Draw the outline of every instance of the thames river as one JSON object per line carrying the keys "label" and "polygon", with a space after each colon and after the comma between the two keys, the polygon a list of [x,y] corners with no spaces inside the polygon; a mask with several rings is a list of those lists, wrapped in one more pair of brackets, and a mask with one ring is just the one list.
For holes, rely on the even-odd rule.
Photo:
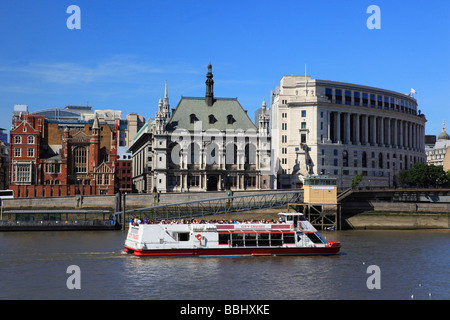
{"label": "thames river", "polygon": [[[373,299],[404,300],[450,300],[450,232],[442,230],[436,231],[384,231],[362,230],[350,231],[322,232],[327,239],[340,241],[342,246],[341,253],[335,256],[279,257],[183,257],[139,258],[122,252],[125,235],[124,231],[77,232],[0,232],[0,299],[95,299],[206,300],[329,300],[369,300]],[[78,288],[69,289],[68,280],[74,274],[70,266],[78,268]],[[369,288],[368,283],[374,272],[373,266],[378,269],[376,280],[380,288]]]}

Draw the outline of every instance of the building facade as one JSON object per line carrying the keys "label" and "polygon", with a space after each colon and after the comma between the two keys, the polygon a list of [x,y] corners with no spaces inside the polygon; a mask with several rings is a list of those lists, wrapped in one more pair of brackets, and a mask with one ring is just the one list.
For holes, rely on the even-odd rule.
{"label": "building facade", "polygon": [[13,113],[12,127],[10,133],[9,188],[13,190],[16,197],[43,197],[109,194],[114,194],[115,163],[117,159],[117,126],[112,126],[105,124],[100,124],[96,116],[93,121],[67,121],[49,120],[42,114],[29,114],[25,112]]}
{"label": "building facade", "polygon": [[[118,110],[92,110],[92,107],[88,106],[66,106],[64,109],[58,108],[45,109],[33,112],[32,115],[44,115],[47,120],[55,121],[59,123],[73,123],[77,122],[82,123],[93,122],[96,117],[99,122],[113,126],[118,123],[117,133],[119,146],[130,146],[133,138],[141,127],[144,125],[145,121],[144,117],[135,113],[131,113],[126,116],[126,119],[122,119],[122,111]],[[23,112],[27,113],[29,108],[25,105],[16,105],[15,108]]]}
{"label": "building facade", "polygon": [[326,175],[337,179],[339,188],[347,188],[356,174],[362,173],[364,177],[361,186],[394,186],[395,177],[399,170],[407,169],[417,162],[426,162],[424,136],[426,119],[419,109],[413,96],[378,88],[339,82],[312,79],[308,76],[284,76],[276,90],[272,92],[272,140],[275,168],[278,188],[302,188],[304,178],[309,175]]}
{"label": "building facade", "polygon": [[450,148],[450,136],[447,134],[445,126],[445,121],[444,119],[443,124],[442,132],[438,136],[437,140],[434,144],[430,144],[426,146],[427,163],[431,165],[439,166],[443,166],[445,171],[450,170],[450,154],[448,151]]}
{"label": "building facade", "polygon": [[132,176],[131,172],[132,164],[132,156],[131,152],[128,152],[128,147],[122,147],[118,146],[118,151],[116,171],[116,176],[115,180],[116,186],[116,190],[121,193],[133,193]]}
{"label": "building facade", "polygon": [[136,136],[130,149],[133,154],[133,182],[138,192],[177,192],[231,190],[251,190],[270,189],[272,185],[270,160],[271,156],[271,137],[269,131],[269,119],[264,102],[258,125],[254,124],[236,98],[215,98],[214,93],[214,83],[211,64],[208,65],[205,97],[182,97],[175,109],[171,113],[166,84],[164,99],[160,99],[155,118],[147,122]]}
{"label": "building facade", "polygon": [[2,131],[6,129],[0,128],[0,190],[4,190],[8,189],[9,185],[8,177],[9,165],[9,144],[7,141],[7,135]]}

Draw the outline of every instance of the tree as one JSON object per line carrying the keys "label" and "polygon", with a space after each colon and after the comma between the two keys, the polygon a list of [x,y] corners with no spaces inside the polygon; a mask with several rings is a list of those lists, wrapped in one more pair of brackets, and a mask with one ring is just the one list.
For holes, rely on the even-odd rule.
{"label": "tree", "polygon": [[351,183],[351,188],[354,188],[362,181],[363,175],[364,174],[360,173],[356,175],[353,179]]}
{"label": "tree", "polygon": [[403,170],[398,173],[398,180],[401,185],[408,185],[414,187],[441,187],[448,186],[450,182],[450,172],[445,172],[442,166],[429,165],[422,163],[416,163],[413,167],[408,170]]}

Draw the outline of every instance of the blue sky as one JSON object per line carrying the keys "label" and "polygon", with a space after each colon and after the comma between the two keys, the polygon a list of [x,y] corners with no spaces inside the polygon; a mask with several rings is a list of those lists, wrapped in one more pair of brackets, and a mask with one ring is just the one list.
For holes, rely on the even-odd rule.
{"label": "blue sky", "polygon": [[[122,110],[124,115],[135,111],[147,118],[154,117],[159,99],[164,93],[164,84],[167,79],[171,107],[175,108],[181,96],[203,96],[205,91],[205,77],[208,61],[212,62],[215,84],[215,95],[219,97],[236,97],[253,118],[254,111],[260,107],[263,100],[270,101],[270,92],[278,85],[283,75],[303,75],[306,63],[309,76],[316,79],[341,81],[377,87],[407,93],[414,87],[420,108],[427,118],[426,134],[439,134],[444,118],[450,127],[450,0],[421,1],[335,0],[297,1],[234,0],[222,1],[186,0],[182,1],[94,0],[2,0],[0,7],[0,127],[10,129],[13,104],[26,104],[31,112],[46,108],[61,107],[68,105],[88,105],[96,109]],[[381,8],[381,30],[369,30],[365,23],[370,15],[365,10],[373,4]],[[69,30],[65,24],[70,15],[66,11],[70,5],[78,5],[81,10],[81,30]]]}

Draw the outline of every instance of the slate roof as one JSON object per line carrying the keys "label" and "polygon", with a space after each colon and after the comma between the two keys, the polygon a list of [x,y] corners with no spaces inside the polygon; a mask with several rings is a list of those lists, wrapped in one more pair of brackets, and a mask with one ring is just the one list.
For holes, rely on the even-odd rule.
{"label": "slate roof", "polygon": [[[257,128],[251,120],[236,98],[214,98],[214,102],[212,106],[207,105],[204,97],[198,98],[186,97],[182,97],[168,122],[167,129],[169,131],[180,129],[194,130],[194,123],[191,123],[191,114],[195,115],[197,121],[202,121],[202,130],[215,129],[222,131],[229,129],[235,130],[237,129],[241,129],[245,131],[249,129],[257,130]],[[228,115],[232,115],[233,119],[233,124],[228,124]],[[215,119],[214,123],[210,123],[209,119],[209,115],[213,115]]]}

